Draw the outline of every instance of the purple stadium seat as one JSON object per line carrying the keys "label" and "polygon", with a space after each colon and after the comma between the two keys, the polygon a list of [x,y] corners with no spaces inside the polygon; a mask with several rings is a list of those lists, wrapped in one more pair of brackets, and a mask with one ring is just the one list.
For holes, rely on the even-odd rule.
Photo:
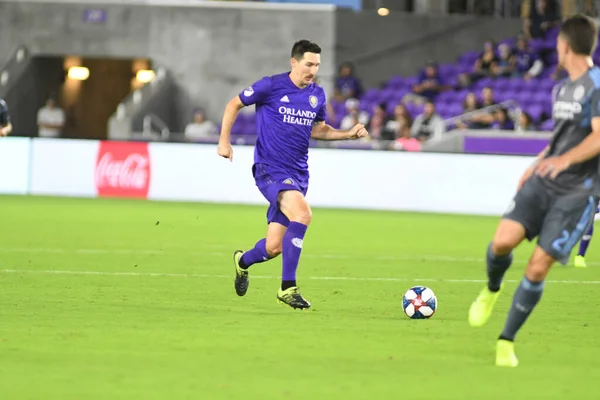
{"label": "purple stadium seat", "polygon": [[544,109],[539,105],[532,105],[530,106],[526,106],[524,107],[525,111],[529,113],[531,116],[534,122],[539,122]]}
{"label": "purple stadium seat", "polygon": [[552,131],[554,127],[554,122],[551,118],[545,121],[540,125],[540,129],[543,131]]}

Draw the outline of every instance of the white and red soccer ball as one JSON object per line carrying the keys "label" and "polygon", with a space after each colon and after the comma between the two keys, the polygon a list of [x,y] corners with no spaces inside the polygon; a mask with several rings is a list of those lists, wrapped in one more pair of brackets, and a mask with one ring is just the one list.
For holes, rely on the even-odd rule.
{"label": "white and red soccer ball", "polygon": [[403,304],[402,304],[404,312],[410,319],[428,319],[436,312],[438,303],[436,295],[430,288],[423,286],[413,286],[403,295]]}

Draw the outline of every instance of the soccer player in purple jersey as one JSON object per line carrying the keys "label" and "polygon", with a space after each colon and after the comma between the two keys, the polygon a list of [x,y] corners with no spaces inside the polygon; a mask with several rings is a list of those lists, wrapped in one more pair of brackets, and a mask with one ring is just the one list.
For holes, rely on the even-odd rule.
{"label": "soccer player in purple jersey", "polygon": [[362,138],[369,135],[363,125],[358,124],[348,131],[337,130],[326,124],[326,96],[323,89],[313,82],[319,69],[321,48],[316,44],[307,40],[300,40],[294,44],[291,53],[291,71],[276,75],[264,77],[245,89],[228,103],[224,112],[218,154],[222,157],[232,160],[233,153],[230,141],[231,128],[238,113],[243,107],[255,104],[258,136],[255,148],[252,171],[257,187],[269,203],[267,214],[268,225],[266,237],[258,241],[252,249],[245,251],[238,250],[234,252],[235,276],[234,287],[239,296],[245,296],[249,285],[248,269],[251,265],[264,262],[283,254],[282,282],[277,294],[278,301],[297,309],[310,308],[310,303],[300,294],[296,281],[296,274],[306,231],[311,222],[311,209],[305,198],[308,189],[309,175],[307,162],[310,139],[325,140],[341,140]]}

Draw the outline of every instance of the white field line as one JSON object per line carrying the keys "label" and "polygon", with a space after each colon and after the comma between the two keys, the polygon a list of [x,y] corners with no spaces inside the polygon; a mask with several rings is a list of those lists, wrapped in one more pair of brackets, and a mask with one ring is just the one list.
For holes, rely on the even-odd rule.
{"label": "white field line", "polygon": [[[195,278],[218,278],[233,279],[233,275],[215,274],[197,274],[150,272],[121,272],[99,271],[79,271],[57,270],[33,270],[1,269],[0,273],[7,274],[35,274],[58,275],[75,275],[116,276],[156,277]],[[388,278],[366,277],[341,277],[314,276],[302,279],[317,280],[346,281],[369,281],[392,282],[436,282],[459,283],[483,283],[487,282],[486,280],[468,279],[442,279],[420,278]],[[548,283],[567,284],[588,284],[595,285],[600,284],[600,281],[564,280],[549,280]],[[251,275],[251,279],[281,279],[276,276],[256,275]],[[518,280],[505,280],[505,282],[514,283],[521,282]]]}
{"label": "white field line", "polygon": [[[184,249],[151,250],[139,249],[76,249],[54,248],[0,248],[0,253],[29,253],[33,254],[38,253],[75,254],[95,254],[150,255],[167,255],[175,253],[182,254],[202,256],[219,256],[230,257],[233,252],[215,251],[191,251]],[[470,257],[456,257],[437,255],[403,255],[371,256],[364,254],[319,254],[303,253],[301,258],[318,259],[356,259],[378,261],[412,261],[433,262],[437,261],[444,262],[467,263],[482,263],[486,260],[482,258]],[[516,259],[513,263],[520,264],[525,264],[527,259]],[[588,262],[589,266],[600,265],[598,262]]]}

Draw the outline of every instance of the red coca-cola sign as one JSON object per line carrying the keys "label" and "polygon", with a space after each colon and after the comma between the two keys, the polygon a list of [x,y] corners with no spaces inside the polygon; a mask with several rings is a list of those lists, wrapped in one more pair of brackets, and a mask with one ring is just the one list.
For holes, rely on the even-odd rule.
{"label": "red coca-cola sign", "polygon": [[107,197],[147,198],[149,190],[151,172],[149,152],[147,143],[137,142],[121,142],[101,141],[96,162],[95,181],[98,196]]}

